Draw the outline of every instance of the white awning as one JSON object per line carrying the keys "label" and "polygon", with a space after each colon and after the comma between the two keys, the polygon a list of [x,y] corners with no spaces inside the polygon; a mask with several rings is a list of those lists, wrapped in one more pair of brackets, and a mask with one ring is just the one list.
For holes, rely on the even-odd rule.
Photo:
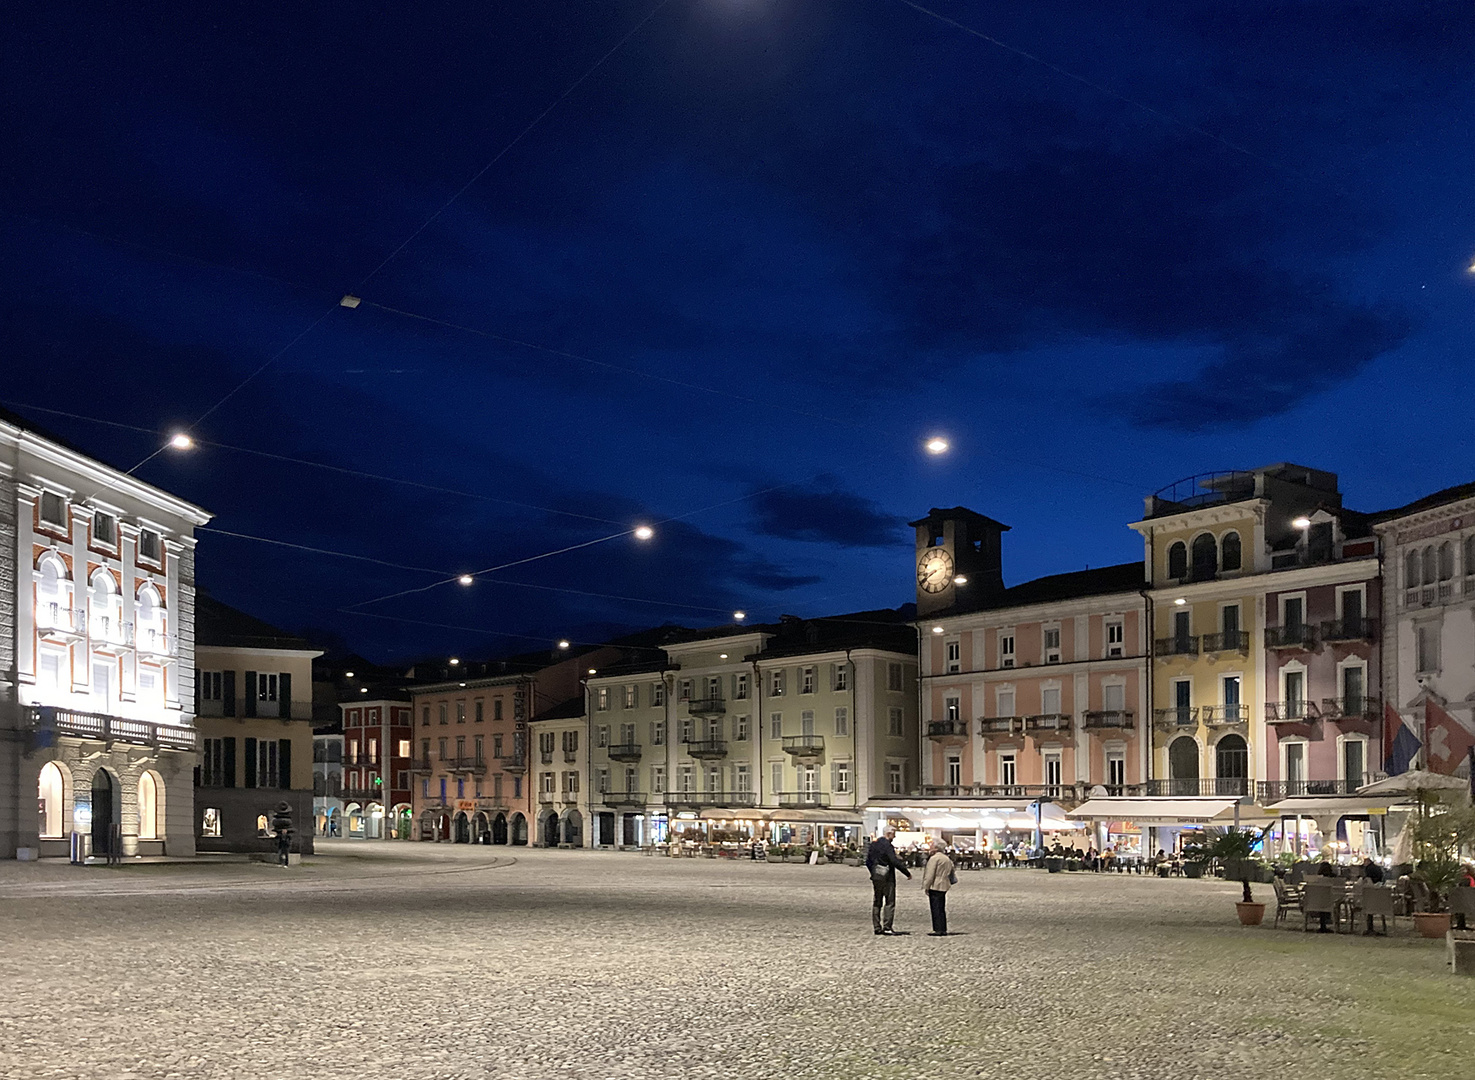
{"label": "white awning", "polygon": [[1266,809],[1270,814],[1280,817],[1287,817],[1296,815],[1313,816],[1332,814],[1343,815],[1366,815],[1373,811],[1380,813],[1397,804],[1407,802],[1406,798],[1401,796],[1325,795],[1290,797],[1269,805]]}
{"label": "white awning", "polygon": [[1106,796],[1090,799],[1065,816],[1080,820],[1120,820],[1133,822],[1140,825],[1173,825],[1211,822],[1222,815],[1231,815],[1236,799],[1195,798],[1135,798]]}

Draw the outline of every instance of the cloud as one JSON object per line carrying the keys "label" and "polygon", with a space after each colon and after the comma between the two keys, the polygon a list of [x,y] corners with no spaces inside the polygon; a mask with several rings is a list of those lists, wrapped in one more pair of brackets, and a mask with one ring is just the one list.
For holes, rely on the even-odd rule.
{"label": "cloud", "polygon": [[754,526],[759,533],[776,538],[826,543],[844,547],[889,547],[898,544],[900,519],[887,513],[870,500],[841,488],[837,477],[825,475],[810,483],[763,491],[752,499]]}

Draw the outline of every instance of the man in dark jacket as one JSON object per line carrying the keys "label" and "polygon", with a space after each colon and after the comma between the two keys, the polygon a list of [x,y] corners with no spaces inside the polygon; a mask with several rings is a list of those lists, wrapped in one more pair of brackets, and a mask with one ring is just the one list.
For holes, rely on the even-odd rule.
{"label": "man in dark jacket", "polygon": [[912,876],[894,849],[892,840],[896,832],[895,827],[887,826],[882,835],[871,842],[867,855],[866,863],[873,885],[873,928],[876,935],[894,935],[893,925],[896,897],[896,874],[898,870],[910,880]]}

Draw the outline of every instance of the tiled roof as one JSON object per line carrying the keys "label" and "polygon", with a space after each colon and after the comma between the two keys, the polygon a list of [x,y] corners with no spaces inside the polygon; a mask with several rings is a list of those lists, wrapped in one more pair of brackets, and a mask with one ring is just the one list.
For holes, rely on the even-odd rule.
{"label": "tiled roof", "polygon": [[1146,587],[1143,562],[1136,561],[1041,577],[1010,587],[974,603],[964,602],[928,617],[940,617],[979,611],[1004,609],[1115,593],[1138,592]]}
{"label": "tiled roof", "polygon": [[228,648],[251,648],[317,651],[312,644],[302,637],[293,635],[217,600],[201,590],[196,597],[195,626],[197,646]]}
{"label": "tiled roof", "polygon": [[585,705],[583,695],[570,698],[536,714],[531,718],[533,722],[551,720],[558,720],[579,718],[583,716]]}

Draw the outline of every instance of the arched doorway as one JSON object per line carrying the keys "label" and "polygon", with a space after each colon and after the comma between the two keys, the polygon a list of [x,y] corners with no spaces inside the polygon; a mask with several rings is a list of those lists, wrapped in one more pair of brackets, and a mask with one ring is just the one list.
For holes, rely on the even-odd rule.
{"label": "arched doorway", "polygon": [[158,777],[152,771],[146,770],[140,775],[138,786],[138,839],[143,840],[155,840],[163,838],[160,827],[162,823],[161,802],[162,785]]}
{"label": "arched doorway", "polygon": [[369,803],[365,809],[365,836],[369,839],[379,839],[383,837],[384,821],[382,804],[377,803]]}
{"label": "arched doorway", "polygon": [[549,810],[540,814],[538,821],[538,846],[553,847],[558,843],[559,831],[559,820],[556,812]]}
{"label": "arched doorway", "polygon": [[347,836],[351,838],[363,838],[364,832],[364,818],[361,806],[357,803],[350,803],[344,809],[344,816],[347,827]]}
{"label": "arched doorway", "polygon": [[393,827],[391,831],[391,838],[405,840],[411,839],[412,811],[408,804],[398,804],[393,809]]}
{"label": "arched doorway", "polygon": [[578,809],[569,809],[564,816],[562,824],[562,843],[574,847],[582,847],[582,817]]}
{"label": "arched doorway", "polygon": [[420,821],[420,840],[425,841],[434,841],[439,839],[437,824],[437,817],[433,811],[427,811],[422,814]]}
{"label": "arched doorway", "polygon": [[510,842],[512,846],[525,846],[528,842],[528,829],[525,815],[516,812],[511,819],[510,828]]}
{"label": "arched doorway", "polygon": [[1199,749],[1196,740],[1188,736],[1179,736],[1168,747],[1168,759],[1171,795],[1192,796],[1199,794]]}
{"label": "arched doorway", "polygon": [[508,824],[506,815],[498,813],[491,823],[491,843],[498,845],[504,845],[508,843]]}
{"label": "arched doorway", "polygon": [[458,811],[453,820],[453,842],[458,843],[470,843],[471,835],[468,817],[465,813]]}
{"label": "arched doorway", "polygon": [[1236,733],[1228,733],[1220,738],[1215,747],[1215,794],[1223,796],[1241,796],[1247,794],[1248,776],[1248,752],[1246,740]]}
{"label": "arched doorway", "polygon": [[477,811],[472,817],[472,842],[478,844],[490,844],[490,830],[487,815],[481,811]]}
{"label": "arched doorway", "polygon": [[341,830],[342,826],[341,817],[341,812],[339,808],[332,808],[328,814],[328,836],[337,837],[341,836]]}
{"label": "arched doorway", "polygon": [[40,838],[63,838],[67,831],[66,806],[66,776],[56,762],[48,762],[41,768],[38,785],[39,833]]}
{"label": "arched doorway", "polygon": [[93,775],[91,790],[91,828],[93,853],[97,855],[109,854],[113,827],[117,820],[115,809],[116,787],[106,769],[100,768]]}

